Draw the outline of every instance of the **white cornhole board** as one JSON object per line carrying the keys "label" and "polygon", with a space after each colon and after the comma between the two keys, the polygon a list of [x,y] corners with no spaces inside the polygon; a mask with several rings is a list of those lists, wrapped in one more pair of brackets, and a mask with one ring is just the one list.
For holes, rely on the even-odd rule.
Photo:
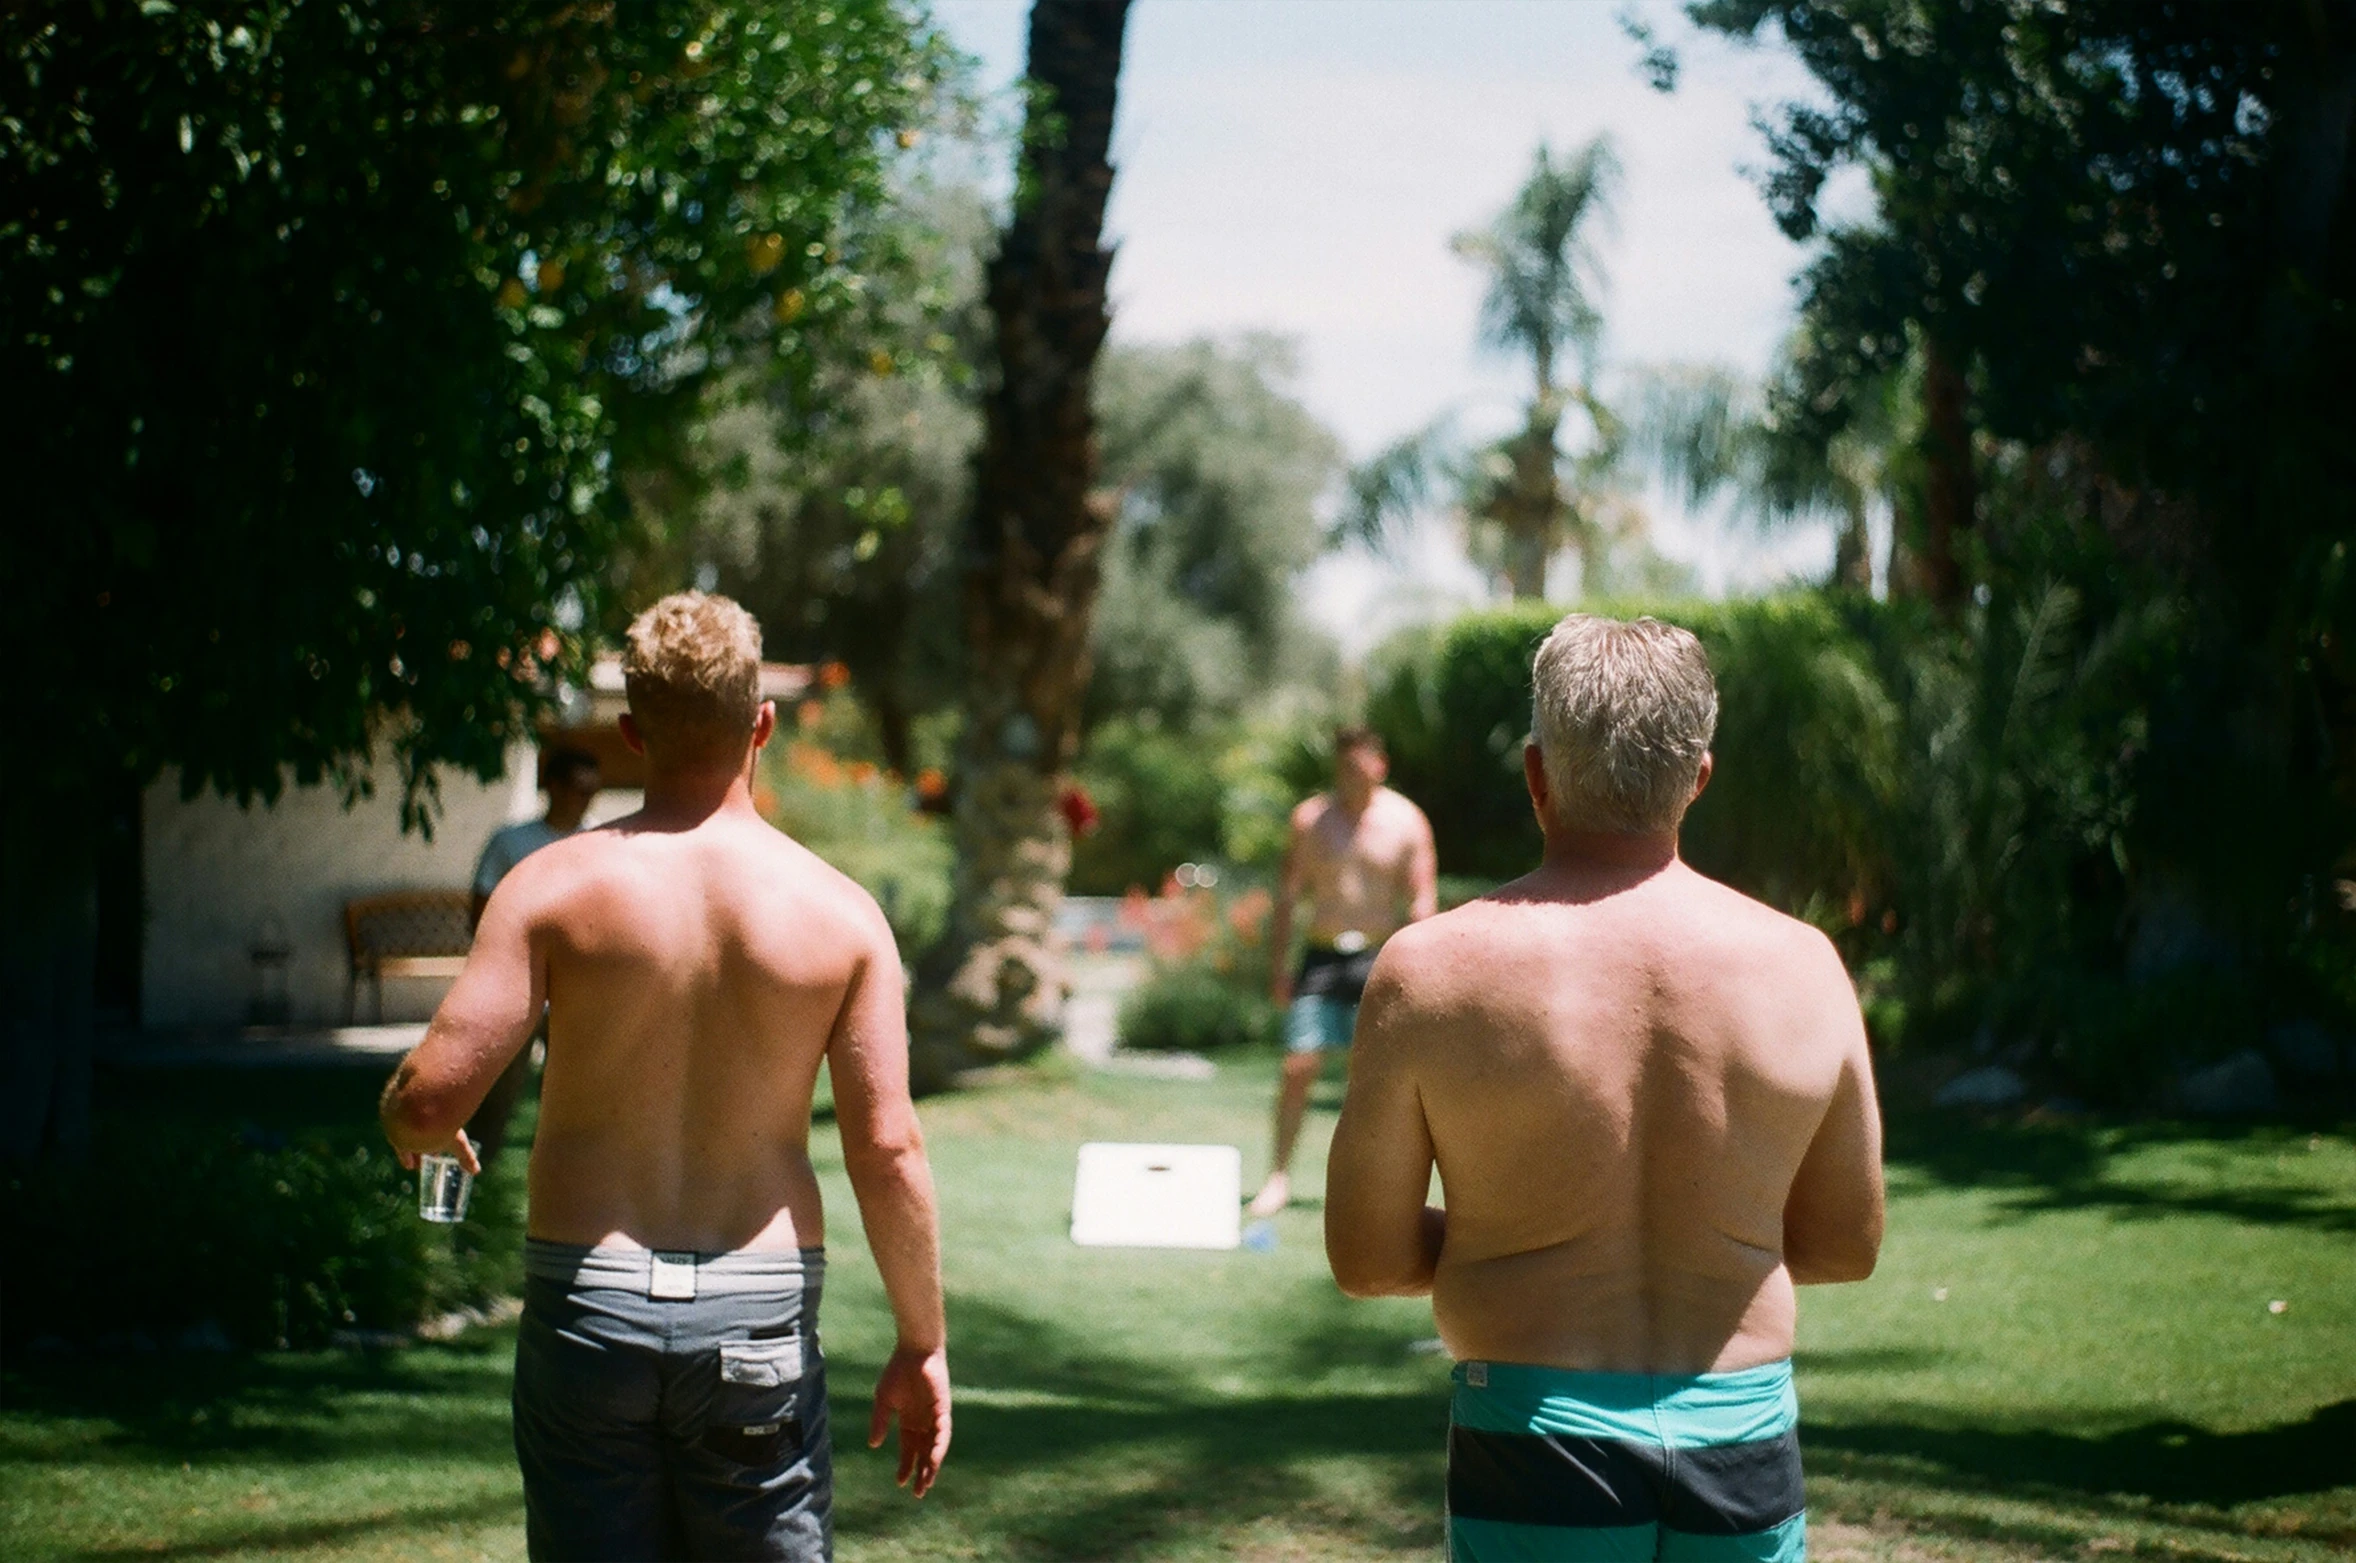
{"label": "white cornhole board", "polygon": [[1229,1145],[1148,1144],[1089,1142],[1079,1149],[1071,1234],[1074,1243],[1085,1246],[1216,1249],[1234,1249],[1240,1245],[1241,1151]]}

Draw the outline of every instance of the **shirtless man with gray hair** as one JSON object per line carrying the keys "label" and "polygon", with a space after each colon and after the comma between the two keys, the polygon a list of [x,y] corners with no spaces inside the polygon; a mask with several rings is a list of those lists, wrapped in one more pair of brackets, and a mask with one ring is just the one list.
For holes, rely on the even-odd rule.
{"label": "shirtless man with gray hair", "polygon": [[869,1445],[899,1422],[899,1479],[924,1494],[950,1444],[950,1403],[934,1189],[909,1091],[902,971],[889,925],[860,887],[762,820],[748,791],[753,757],[774,731],[775,709],[759,698],[759,626],[728,599],[684,592],[661,600],[629,627],[623,736],[649,763],[642,811],[550,844],[517,864],[491,891],[465,970],[383,1095],[383,1126],[403,1160],[446,1150],[475,1165],[463,1125],[547,1011],[548,1051],[530,1167],[525,1307],[517,1342],[513,1416],[533,1559],[823,1558],[831,1555],[831,1446],[817,1320],[825,1255],[821,1192],[807,1148],[816,1073],[829,1066],[844,1161],[899,1333],[876,1393]]}
{"label": "shirtless man with gray hair", "polygon": [[[1798,1284],[1862,1280],[1874,1269],[1884,1224],[1880,1126],[1864,1029],[1848,974],[1825,936],[1690,870],[1677,857],[1680,819],[1709,778],[1717,697],[1704,652],[1692,635],[1648,618],[1630,624],[1575,613],[1538,650],[1526,781],[1546,842],[1540,868],[1489,896],[1394,934],[1371,976],[1359,1020],[1352,1080],[1328,1159],[1327,1252],[1339,1285],[1352,1296],[1428,1294],[1454,1366],[1448,1480],[1451,1558],[1803,1558],[1806,1537],[1791,1370]],[[1424,1203],[1436,1163],[1446,1209]]]}

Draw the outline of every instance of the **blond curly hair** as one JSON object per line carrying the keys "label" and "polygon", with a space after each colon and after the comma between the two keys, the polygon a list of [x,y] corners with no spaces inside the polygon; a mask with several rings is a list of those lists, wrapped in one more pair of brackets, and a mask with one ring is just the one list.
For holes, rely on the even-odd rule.
{"label": "blond curly hair", "polygon": [[635,618],[627,631],[623,668],[629,709],[652,758],[691,763],[732,760],[742,753],[756,721],[760,703],[761,630],[752,615],[728,597],[687,590],[664,597]]}

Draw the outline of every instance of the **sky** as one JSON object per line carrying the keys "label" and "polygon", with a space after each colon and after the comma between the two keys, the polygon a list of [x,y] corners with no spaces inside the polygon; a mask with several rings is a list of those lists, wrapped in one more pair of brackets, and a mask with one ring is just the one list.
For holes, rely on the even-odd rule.
{"label": "sky", "polygon": [[[1489,438],[1518,420],[1527,368],[1477,346],[1481,275],[1449,251],[1449,237],[1493,218],[1523,181],[1540,140],[1564,150],[1608,132],[1625,172],[1615,219],[1599,246],[1607,274],[1605,364],[1712,362],[1760,375],[1792,318],[1791,279],[1807,256],[1774,228],[1750,172],[1767,161],[1753,112],[1810,92],[1805,71],[1779,47],[1745,47],[1697,32],[1661,0],[1632,7],[1680,56],[1677,90],[1660,95],[1641,76],[1615,0],[1137,0],[1129,20],[1114,143],[1116,174],[1107,228],[1119,247],[1112,275],[1115,339],[1145,343],[1270,331],[1297,344],[1300,400],[1359,458],[1449,412],[1466,433]],[[1321,562],[1302,582],[1305,609],[1355,653],[1401,625],[1491,598],[1496,588],[1470,567],[1444,520],[1433,517],[1392,561],[1350,553]],[[1804,527],[1769,539],[1721,512],[1696,516],[1654,494],[1654,544],[1719,594],[1829,567],[1830,529]],[[999,93],[1021,73],[1027,15],[1025,0],[934,0],[933,14],[957,45],[980,61],[981,85]]]}

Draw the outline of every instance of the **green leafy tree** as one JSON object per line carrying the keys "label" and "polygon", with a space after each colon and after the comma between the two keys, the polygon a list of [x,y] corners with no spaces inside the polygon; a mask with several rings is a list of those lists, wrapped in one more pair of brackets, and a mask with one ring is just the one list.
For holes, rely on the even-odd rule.
{"label": "green leafy tree", "polygon": [[873,719],[885,762],[904,777],[915,775],[917,719],[952,705],[958,693],[958,537],[971,501],[972,456],[981,429],[978,365],[989,350],[980,276],[991,223],[980,197],[961,187],[917,184],[903,189],[888,215],[890,261],[868,277],[856,351],[822,366],[811,389],[763,382],[724,387],[693,442],[698,494],[679,572],[703,571],[757,613],[772,655],[845,663],[857,698]]}
{"label": "green leafy tree", "polygon": [[1325,708],[1337,674],[1332,646],[1297,613],[1297,576],[1324,547],[1318,504],[1340,469],[1338,442],[1293,397],[1291,352],[1272,338],[1238,342],[1109,348],[1096,387],[1106,480],[1123,498],[1107,549],[1085,740],[1075,771],[1100,811],[1099,824],[1074,849],[1072,885],[1097,894],[1155,885],[1182,861],[1227,855],[1233,785],[1227,771],[1242,725],[1300,707]]}
{"label": "green leafy tree", "polygon": [[1104,482],[1120,495],[1120,508],[1106,551],[1087,713],[1090,724],[1145,715],[1162,727],[1182,731],[1230,721],[1280,683],[1325,674],[1323,641],[1301,623],[1294,594],[1297,575],[1321,553],[1325,541],[1316,506],[1340,470],[1340,444],[1299,402],[1287,384],[1296,371],[1288,344],[1257,336],[1229,345],[1204,340],[1172,347],[1124,346],[1108,350],[1096,387]]}
{"label": "green leafy tree", "polygon": [[12,1092],[14,1147],[76,1132],[72,1068],[56,1073],[57,1039],[85,1028],[87,963],[92,816],[172,766],[184,787],[270,798],[288,777],[369,786],[371,754],[394,756],[413,818],[428,819],[437,765],[491,773],[598,611],[602,571],[629,523],[618,479],[671,460],[704,381],[756,349],[791,376],[850,302],[859,257],[841,247],[845,213],[877,197],[891,132],[918,116],[936,73],[936,53],[890,0],[844,0],[816,14],[778,0],[721,8],[696,0],[552,8],[519,0],[234,0],[150,4],[28,4],[0,17],[0,380],[17,392],[6,435],[15,488],[0,573],[12,586],[11,662],[33,746],[10,809],[5,898],[28,928],[12,945],[5,993],[24,1090]]}
{"label": "green leafy tree", "polygon": [[[2149,981],[2186,962],[2289,978],[2286,962],[2356,960],[2356,933],[2317,887],[2347,874],[2356,833],[2356,606],[2349,555],[2356,542],[2356,310],[2356,159],[2356,4],[2211,6],[2103,0],[2044,7],[1961,0],[1912,4],[1715,0],[1688,8],[1698,22],[1743,37],[1780,34],[1822,92],[1771,119],[1766,197],[1786,232],[1821,246],[1799,283],[1803,321],[1814,346],[1789,401],[1796,434],[1828,447],[1911,359],[1920,361],[1922,508],[1912,527],[1925,585],[1966,641],[1965,665],[2036,670],[2061,654],[2104,666],[2085,723],[2109,738],[2124,806],[2108,882],[2092,857],[2059,894],[2093,909],[2104,976]],[[1869,220],[1828,224],[1819,198],[1841,169],[1863,169],[1875,197]],[[2007,744],[1971,808],[2000,822],[2029,751]],[[2011,698],[1977,703],[1983,716],[2049,705]],[[2016,920],[1977,937],[2036,939]],[[2095,659],[2123,637],[2137,655]]]}
{"label": "green leafy tree", "polygon": [[[1741,512],[1770,530],[1816,516],[1831,516],[1837,525],[1830,584],[1860,591],[1872,586],[1871,514],[1902,518],[1918,497],[1917,464],[1908,459],[1919,376],[1885,375],[1875,393],[1854,398],[1850,419],[1826,439],[1803,433],[1790,401],[1813,345],[1804,335],[1788,343],[1777,375],[1763,388],[1720,366],[1669,366],[1640,374],[1630,418],[1631,445],[1650,469],[1660,474],[1693,510],[1730,494]],[[1902,594],[1912,578],[1901,557],[1892,586]]]}

